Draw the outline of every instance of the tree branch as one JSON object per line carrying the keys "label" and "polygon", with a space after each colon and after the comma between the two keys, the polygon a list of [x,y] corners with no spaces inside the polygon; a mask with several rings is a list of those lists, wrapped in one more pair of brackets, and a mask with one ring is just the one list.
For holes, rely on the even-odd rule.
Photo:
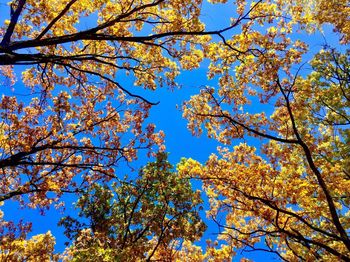
{"label": "tree branch", "polygon": [[315,175],[320,186],[326,198],[327,203],[328,207],[330,213],[334,224],[341,237],[342,241],[345,245],[350,252],[350,240],[347,233],[341,223],[334,203],[332,197],[326,184],[320,172],[316,166],[313,160],[311,152],[308,146],[302,139],[299,133],[293,113],[291,108],[290,101],[288,97],[283,90],[283,89],[278,78],[276,82],[285,100],[289,116],[292,123],[293,130],[299,144],[302,148],[305,154],[308,163],[311,169]]}
{"label": "tree branch", "polygon": [[0,48],[3,47],[1,48],[7,49],[10,43],[11,37],[13,33],[19,17],[21,13],[26,2],[26,0],[18,0],[18,5],[16,9],[12,15],[11,16],[10,24],[9,25],[2,40],[0,44]]}
{"label": "tree branch", "polygon": [[52,27],[63,15],[64,17],[64,15],[77,0],[71,0],[59,14],[51,21],[48,25],[35,39],[36,40],[40,40]]}

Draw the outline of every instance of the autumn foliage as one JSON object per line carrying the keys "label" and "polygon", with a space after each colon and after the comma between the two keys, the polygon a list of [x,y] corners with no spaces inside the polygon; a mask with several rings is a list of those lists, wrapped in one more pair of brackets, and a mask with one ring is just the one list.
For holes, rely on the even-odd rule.
{"label": "autumn foliage", "polygon": [[[148,163],[140,172],[137,178],[131,180],[126,178],[118,184],[113,182],[111,190],[106,186],[94,185],[78,200],[76,207],[80,209],[79,214],[80,219],[65,217],[59,222],[66,228],[65,233],[70,239],[74,239],[74,244],[68,251],[68,261],[93,261],[98,258],[107,261],[119,260],[124,261],[151,260],[159,248],[167,250],[171,246],[180,245],[175,241],[181,238],[192,242],[201,236],[205,227],[199,216],[197,208],[202,202],[198,191],[193,193],[189,180],[179,177],[177,173],[173,172],[165,153],[158,153],[155,162]],[[80,218],[87,218],[89,223],[82,223]],[[167,255],[170,259],[174,251],[170,249]]]}
{"label": "autumn foliage", "polygon": [[[60,224],[69,240],[67,249],[61,255],[54,250],[55,239],[51,232],[31,236],[31,221],[7,221],[0,213],[0,261],[152,261],[228,261],[253,251],[265,251],[284,261],[350,261],[350,157],[350,51],[345,48],[350,42],[350,7],[347,0],[262,0],[256,1],[146,0],[69,0],[51,1],[14,0],[2,6],[0,34],[0,70],[2,93],[0,104],[0,203],[14,201],[24,208],[47,209],[64,205],[62,195],[76,199],[76,214],[62,217]],[[194,136],[205,135],[218,142],[218,148],[204,164],[191,158],[182,158],[175,170],[166,158],[164,132],[147,120],[151,109],[160,102],[148,99],[145,90],[154,91],[162,87],[174,88],[179,86],[176,78],[182,71],[206,68],[208,84],[182,104],[182,114]],[[208,29],[202,7],[221,4],[228,10],[230,22],[221,28]],[[217,236],[200,243],[206,227],[199,211],[204,208],[208,219],[215,222]],[[130,163],[138,163],[139,158],[148,158],[147,163],[137,171],[130,167]],[[203,186],[201,193],[190,184],[197,179]]]}

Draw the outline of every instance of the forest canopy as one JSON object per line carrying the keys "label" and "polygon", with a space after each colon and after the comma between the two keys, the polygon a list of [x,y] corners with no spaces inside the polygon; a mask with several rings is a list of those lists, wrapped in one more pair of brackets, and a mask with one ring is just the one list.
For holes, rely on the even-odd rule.
{"label": "forest canopy", "polygon": [[[0,80],[2,91],[0,106],[0,204],[19,205],[18,215],[22,220],[0,213],[0,261],[7,261],[227,261],[237,259],[247,261],[253,251],[266,260],[270,255],[283,261],[350,261],[350,48],[350,6],[348,0],[261,0],[257,1],[193,0],[35,0],[0,1]],[[206,84],[193,89],[192,96],[182,101],[181,114],[193,136],[205,136],[217,142],[218,150],[207,156],[207,162],[187,157],[176,163],[169,163],[165,138],[182,143],[182,137],[170,137],[149,120],[153,108],[166,101],[149,99],[147,94],[166,87],[170,91],[182,86],[179,76],[188,70],[195,77],[198,70],[206,71]],[[55,245],[64,240],[50,233],[36,234],[24,211],[32,208],[45,215],[45,211],[69,205],[74,201],[74,214],[62,214],[58,225],[67,237],[66,250],[56,250]],[[223,7],[224,13],[211,13],[212,18],[225,16],[227,24],[209,22],[204,11],[217,6]],[[135,169],[132,164],[141,162],[142,166]],[[184,144],[183,155],[188,155]]]}

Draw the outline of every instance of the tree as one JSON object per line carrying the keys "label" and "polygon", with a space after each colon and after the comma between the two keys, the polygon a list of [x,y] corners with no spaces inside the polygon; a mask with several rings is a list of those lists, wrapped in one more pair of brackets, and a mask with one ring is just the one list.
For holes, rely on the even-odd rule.
{"label": "tree", "polygon": [[[129,75],[136,86],[153,90],[158,85],[177,86],[174,80],[181,67],[194,68],[203,57],[199,47],[212,33],[203,32],[204,26],[199,20],[201,1],[82,1],[34,1],[19,0],[10,2],[9,18],[0,29],[2,37],[0,44],[0,73],[15,92],[30,97],[22,100],[20,95],[3,95],[0,104],[1,123],[0,142],[1,147],[0,166],[1,183],[0,201],[15,199],[31,207],[48,207],[64,193],[81,193],[95,181],[108,181],[117,177],[117,169],[123,161],[129,163],[137,158],[139,149],[147,150],[150,155],[157,146],[163,151],[163,132],[156,133],[154,124],[144,124],[151,106],[157,104],[128,90],[118,79],[124,74]],[[22,69],[21,76],[24,87],[16,85],[16,73]],[[195,63],[187,64],[191,58],[196,58]]]}
{"label": "tree", "polygon": [[[147,150],[148,154],[164,149],[162,132],[156,132],[154,124],[145,124],[151,106],[157,104],[131,91],[120,82],[127,74],[136,86],[152,90],[159,86],[166,85],[172,87],[177,86],[174,80],[182,65],[189,67],[187,60],[194,56],[200,62],[202,55],[197,45],[208,40],[208,33],[203,33],[204,26],[199,20],[200,1],[86,1],[82,0],[48,1],[14,0],[9,3],[8,18],[0,28],[0,73],[3,77],[3,95],[0,102],[0,177],[0,201],[17,200],[23,205],[31,207],[50,208],[65,193],[81,194],[87,190],[92,190],[91,185],[120,179],[118,168],[137,159],[139,150]],[[1,232],[1,247],[2,257],[14,261],[26,259],[56,259],[52,256],[54,240],[51,234],[39,235],[30,240],[26,240],[28,228],[23,232],[23,225],[16,226],[11,222],[4,222],[4,228]],[[16,84],[18,72],[23,85]],[[8,230],[21,233],[8,235]]]}
{"label": "tree", "polygon": [[137,178],[130,179],[123,179],[119,184],[114,183],[111,189],[107,186],[94,185],[79,199],[76,205],[79,210],[79,219],[68,217],[63,217],[60,223],[66,228],[65,232],[69,238],[74,240],[73,245],[68,248],[68,261],[136,261],[141,260],[150,261],[158,249],[168,250],[166,259],[170,261],[176,250],[172,250],[179,246],[183,240],[191,242],[201,237],[205,227],[198,214],[198,207],[202,202],[199,191],[194,192],[188,179],[182,179],[173,171],[165,153],[158,153],[155,162],[148,163],[145,167],[141,169]]}
{"label": "tree", "polygon": [[[204,31],[204,24],[199,21],[201,0],[174,1],[160,0],[87,1],[83,0],[59,1],[43,1],[15,0],[10,2],[9,18],[0,29],[0,70],[7,87],[12,87],[13,93],[4,86],[7,94],[3,96],[0,103],[1,125],[0,139],[1,149],[0,167],[1,183],[0,201],[16,199],[31,206],[47,207],[64,193],[76,193],[88,187],[93,181],[113,179],[123,159],[128,163],[137,159],[139,149],[148,149],[150,154],[158,147],[164,149],[162,132],[157,133],[153,124],[145,124],[150,108],[159,101],[152,102],[132,91],[120,82],[128,77],[135,86],[153,90],[158,86],[176,87],[175,78],[182,69],[195,69],[203,59],[203,45],[207,44],[212,34],[222,37],[224,33],[234,28],[241,22],[248,21],[249,9],[246,14],[241,13],[234,24],[217,31]],[[17,73],[21,73],[22,86],[16,85]],[[47,192],[52,192],[54,197],[49,198]],[[29,196],[29,201],[24,201],[23,196]]]}
{"label": "tree", "polygon": [[58,261],[58,255],[54,253],[54,248],[55,240],[50,231],[44,234],[37,235],[32,237],[31,239],[27,240],[27,235],[31,228],[31,224],[20,221],[17,225],[11,221],[6,221],[4,218],[4,213],[0,210],[0,261],[12,261],[16,262],[25,261],[36,261],[40,260],[47,261]]}
{"label": "tree", "polygon": [[[0,29],[0,72],[3,90],[3,95],[0,101],[0,201],[16,200],[23,206],[44,209],[57,204],[61,196],[68,193],[80,195],[96,183],[107,183],[119,179],[119,167],[137,159],[140,150],[146,150],[149,155],[164,149],[162,132],[156,132],[155,125],[145,123],[151,107],[156,103],[137,93],[140,88],[152,90],[159,86],[176,87],[175,78],[182,69],[192,69],[198,67],[203,58],[203,46],[209,42],[211,34],[222,38],[224,33],[234,28],[241,22],[249,21],[249,11],[238,15],[235,23],[218,31],[205,31],[200,19],[201,0],[189,1],[149,0],[95,1],[75,0],[49,1],[14,0],[8,3],[8,13],[2,16],[6,19]],[[134,86],[132,91],[125,82],[127,76]]]}
{"label": "tree", "polygon": [[[241,13],[234,24],[218,31],[206,32],[199,19],[202,0],[188,1],[151,0],[95,1],[75,0],[51,1],[13,0],[9,2],[7,19],[0,28],[0,70],[3,92],[0,104],[0,150],[0,201],[16,200],[23,206],[44,209],[58,203],[61,196],[66,193],[81,195],[96,183],[107,184],[119,179],[118,168],[137,159],[139,150],[147,150],[149,155],[164,149],[162,132],[156,132],[154,124],[145,124],[151,106],[157,104],[138,94],[121,83],[127,75],[135,87],[153,90],[160,86],[176,87],[175,78],[181,70],[197,68],[203,57],[202,46],[210,41],[209,35],[221,35],[247,19],[247,15]],[[4,232],[2,251],[10,255],[8,246],[18,241],[32,241],[30,246],[37,245],[42,249],[43,241],[54,239],[49,235],[38,236],[32,240],[25,240],[26,234],[17,235],[9,242]],[[25,257],[30,253],[15,243],[15,253]],[[52,256],[47,253],[42,253],[46,258]],[[12,229],[22,232],[20,227]]]}
{"label": "tree", "polygon": [[[343,52],[325,46],[310,62],[311,70],[302,61],[309,48],[296,33],[305,29],[312,33],[325,22],[331,22],[342,35],[342,43],[349,42],[348,19],[349,7],[346,1],[316,1],[302,6],[303,1],[269,1],[258,6],[250,15],[260,18],[242,26],[242,33],[223,43],[211,43],[204,53],[211,61],[208,74],[209,78],[218,78],[218,86],[206,88],[184,104],[184,114],[193,133],[199,135],[205,129],[208,136],[228,146],[219,149],[220,155],[212,154],[204,165],[192,159],[183,160],[178,167],[179,173],[187,177],[194,177],[203,181],[205,190],[210,200],[208,215],[218,223],[222,239],[234,248],[249,252],[254,250],[272,252],[284,261],[333,261],[337,260],[350,261],[349,211],[349,118],[350,96],[349,51]],[[257,138],[256,146],[248,145],[247,137]],[[244,141],[231,149],[230,144],[239,138]],[[236,50],[251,50],[251,53],[241,53]],[[332,18],[333,13],[340,14]],[[330,6],[336,9],[325,9]]]}
{"label": "tree", "polygon": [[[208,32],[200,20],[202,0],[146,0],[94,1],[76,0],[48,1],[14,0],[9,3],[9,18],[0,29],[0,70],[4,94],[0,102],[0,201],[17,200],[24,206],[46,208],[57,202],[64,192],[81,195],[81,215],[92,219],[88,226],[71,218],[65,219],[68,232],[77,243],[87,244],[94,255],[107,245],[104,239],[116,241],[115,247],[120,248],[118,237],[127,231],[126,243],[134,236],[128,232],[142,228],[134,216],[129,214],[135,227],[129,228],[110,217],[110,212],[130,205],[121,201],[112,204],[111,193],[121,194],[120,187],[131,193],[133,202],[141,194],[132,180],[123,181],[118,168],[137,159],[142,149],[151,155],[164,150],[164,134],[146,121],[150,110],[159,101],[149,101],[140,88],[152,90],[162,86],[176,87],[175,77],[182,71],[200,67],[203,60],[209,61],[208,78],[219,83],[216,88],[207,87],[184,104],[184,115],[193,134],[201,134],[205,128],[208,136],[227,146],[220,150],[221,158],[213,154],[204,166],[191,159],[180,162],[176,183],[194,176],[202,180],[211,204],[208,215],[216,221],[222,231],[220,242],[210,241],[205,252],[193,243],[201,230],[188,231],[193,237],[175,229],[175,239],[162,238],[163,223],[145,235],[154,237],[155,245],[148,255],[159,260],[170,254],[175,261],[186,256],[193,260],[229,261],[237,248],[257,250],[255,243],[266,241],[263,250],[277,254],[283,260],[349,260],[349,131],[349,54],[336,49],[350,40],[348,1],[264,0],[253,1],[235,0],[230,23],[224,28]],[[17,226],[3,226],[1,250],[6,256],[15,250],[15,256],[32,256],[29,250],[18,244],[22,240],[40,251],[44,259],[54,259],[52,237],[49,233],[27,241],[21,224]],[[335,50],[327,47],[313,58],[310,70],[302,62],[311,57],[305,36],[321,29],[328,22],[342,36]],[[147,206],[152,210],[161,196],[148,190]],[[96,206],[85,192],[91,192],[105,209],[90,214]],[[168,246],[181,235],[185,240],[181,248]],[[261,144],[260,150],[248,145],[247,136]],[[71,249],[79,256],[85,253],[74,244]],[[245,140],[242,144],[229,148],[235,139]],[[145,246],[153,245],[148,238],[142,238]],[[212,0],[208,2],[227,4],[225,0]],[[103,187],[116,182],[113,190]],[[116,256],[110,248],[105,256]],[[155,216],[165,215],[161,210],[156,210]],[[7,232],[14,236],[7,243]],[[147,184],[141,176],[138,181],[143,185]],[[21,72],[21,84],[15,81]],[[46,239],[50,244],[44,253]]]}

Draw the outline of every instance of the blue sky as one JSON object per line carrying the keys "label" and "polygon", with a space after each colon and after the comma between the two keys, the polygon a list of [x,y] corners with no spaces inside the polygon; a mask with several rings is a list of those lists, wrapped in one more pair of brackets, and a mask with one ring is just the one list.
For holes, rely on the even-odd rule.
{"label": "blue sky", "polygon": [[[180,110],[182,102],[190,98],[190,96],[199,92],[201,86],[208,85],[215,85],[215,82],[208,82],[206,76],[206,68],[202,67],[196,70],[184,72],[178,77],[178,81],[182,88],[171,91],[165,88],[152,92],[142,91],[150,101],[160,101],[159,105],[153,107],[148,121],[156,124],[158,130],[163,130],[166,135],[166,151],[170,153],[169,157],[171,164],[176,165],[182,157],[190,157],[204,163],[210,154],[216,152],[216,148],[220,145],[216,141],[208,139],[204,135],[200,137],[193,137],[186,127],[187,123],[182,117],[182,113]],[[64,248],[63,244],[66,240],[62,233],[63,229],[56,226],[61,214],[53,208],[46,212],[45,216],[41,216],[37,210],[18,209],[17,205],[8,200],[3,208],[5,215],[5,219],[12,220],[16,220],[23,218],[27,221],[33,221],[33,231],[31,235],[36,234],[44,233],[50,230],[56,238],[57,244],[56,249],[61,252]],[[207,29],[210,30],[221,28],[229,23],[230,12],[233,10],[232,4],[224,5],[215,5],[205,4],[203,7],[203,20],[207,25]],[[317,52],[324,41],[320,33],[313,36],[302,36],[306,41],[310,42],[310,46],[313,52]],[[254,261],[274,261],[275,257],[265,253],[257,252],[249,255]],[[9,10],[5,1],[0,1],[0,16],[2,21],[4,16],[8,16]],[[212,222],[208,222],[209,227],[205,237],[211,237],[213,233],[217,232],[217,227]],[[75,200],[69,197],[64,197],[67,201],[66,212],[73,212],[70,203]],[[334,38],[326,38],[331,43],[338,38],[333,34]],[[194,182],[195,187],[199,187],[200,183]],[[21,88],[19,82],[14,88]],[[140,164],[144,164],[145,159],[141,160]],[[6,93],[10,94],[13,91],[7,90]],[[130,82],[130,79],[125,79],[125,82]],[[234,260],[239,260],[240,254]],[[328,27],[325,31],[330,31]]]}

